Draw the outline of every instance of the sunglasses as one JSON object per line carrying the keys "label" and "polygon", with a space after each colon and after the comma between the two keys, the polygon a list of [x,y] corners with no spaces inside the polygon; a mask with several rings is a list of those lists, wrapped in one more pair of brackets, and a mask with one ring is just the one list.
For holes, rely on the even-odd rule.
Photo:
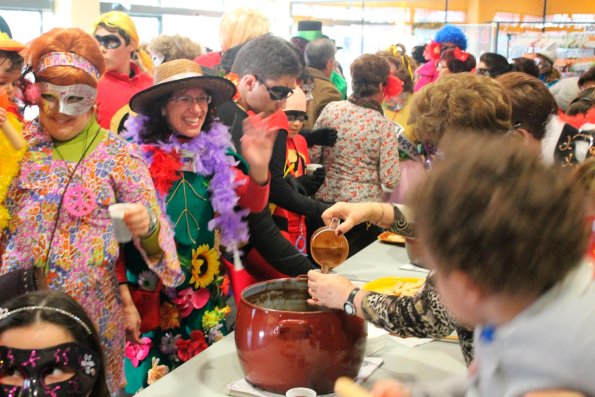
{"label": "sunglasses", "polygon": [[283,86],[275,86],[271,87],[267,86],[264,81],[255,76],[257,81],[264,86],[267,90],[269,94],[271,100],[276,101],[281,101],[286,99],[293,94],[293,89]]}
{"label": "sunglasses", "polygon": [[302,111],[285,111],[286,116],[289,122],[292,122],[296,121],[303,122],[309,119],[306,113]]}
{"label": "sunglasses", "polygon": [[107,49],[115,49],[121,46],[122,42],[120,38],[116,35],[112,34],[108,35],[103,35],[105,36],[96,35],[94,36],[95,38],[98,42],[100,46],[102,46]]}

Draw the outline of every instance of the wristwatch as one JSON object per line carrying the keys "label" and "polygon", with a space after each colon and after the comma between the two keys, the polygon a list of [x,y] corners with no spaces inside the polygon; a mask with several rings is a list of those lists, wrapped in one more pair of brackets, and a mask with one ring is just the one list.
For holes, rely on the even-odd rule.
{"label": "wristwatch", "polygon": [[356,307],[354,303],[354,299],[357,293],[357,292],[361,289],[357,287],[352,290],[343,306],[343,308],[347,315],[352,316],[356,315]]}

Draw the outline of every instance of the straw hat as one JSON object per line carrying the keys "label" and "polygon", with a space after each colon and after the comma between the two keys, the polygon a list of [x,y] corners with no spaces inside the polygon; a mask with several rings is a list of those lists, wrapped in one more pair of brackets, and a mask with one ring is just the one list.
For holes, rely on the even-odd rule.
{"label": "straw hat", "polygon": [[205,75],[199,65],[191,60],[183,59],[178,59],[160,64],[155,70],[154,85],[134,95],[130,101],[130,108],[135,112],[142,114],[146,114],[153,105],[157,99],[169,95],[173,92],[178,90],[192,88],[201,88],[208,92],[212,99],[211,103],[215,106],[219,105],[229,100],[235,95],[236,91],[234,84],[225,78]]}

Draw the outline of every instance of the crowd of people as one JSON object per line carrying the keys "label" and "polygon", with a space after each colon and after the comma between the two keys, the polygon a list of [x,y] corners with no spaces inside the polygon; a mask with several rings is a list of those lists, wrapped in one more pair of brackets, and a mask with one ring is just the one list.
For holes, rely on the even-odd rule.
{"label": "crowd of people", "polygon": [[[446,385],[416,385],[409,389],[393,382],[381,382],[372,390],[376,397],[431,395],[515,395],[557,389],[593,395],[595,385],[588,373],[595,363],[593,287],[588,242],[594,208],[595,66],[570,82],[561,78],[550,50],[510,61],[496,53],[467,53],[467,38],[458,27],[447,24],[437,32],[433,41],[409,53],[400,43],[374,54],[362,54],[350,64],[350,90],[335,56],[337,47],[318,21],[303,21],[291,41],[272,35],[268,19],[255,10],[237,9],[221,18],[221,52],[208,52],[188,37],[161,36],[143,45],[131,18],[121,10],[100,14],[88,33],[76,28],[55,28],[24,45],[0,31],[0,363],[0,390],[7,395],[57,395],[71,389],[81,396],[131,395],[150,385],[231,332],[232,307],[244,288],[258,281],[307,274],[311,304],[341,309],[348,299],[354,300],[355,314],[400,336],[443,337],[457,330],[463,357],[470,369],[466,379]],[[335,217],[344,220],[335,232],[347,236],[351,256],[372,243],[384,228],[406,236],[419,255],[417,260],[432,271],[416,296],[398,297],[361,290],[345,277],[320,273],[309,252],[312,232]],[[124,204],[123,222],[131,237],[125,241],[118,235],[112,208]],[[28,121],[22,116],[25,106],[37,109],[38,116]],[[39,366],[26,366],[35,357]]]}

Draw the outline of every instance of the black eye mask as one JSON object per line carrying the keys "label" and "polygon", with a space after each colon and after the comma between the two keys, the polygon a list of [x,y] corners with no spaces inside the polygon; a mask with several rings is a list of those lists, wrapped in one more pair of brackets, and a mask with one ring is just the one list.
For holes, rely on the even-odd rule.
{"label": "black eye mask", "polygon": [[[25,396],[46,397],[87,396],[93,388],[97,379],[102,363],[101,358],[93,351],[76,343],[66,343],[49,348],[30,350],[17,349],[4,346],[0,346],[0,397],[16,397]],[[47,384],[44,379],[51,374],[55,368],[74,371],[71,377],[63,381]],[[7,378],[16,371],[23,379],[23,384],[18,386],[5,384]]]}
{"label": "black eye mask", "polygon": [[101,35],[95,35],[95,39],[99,42],[99,45],[104,47],[107,49],[114,49],[119,47],[123,44],[119,37],[113,34],[108,34],[110,35],[99,36]]}

